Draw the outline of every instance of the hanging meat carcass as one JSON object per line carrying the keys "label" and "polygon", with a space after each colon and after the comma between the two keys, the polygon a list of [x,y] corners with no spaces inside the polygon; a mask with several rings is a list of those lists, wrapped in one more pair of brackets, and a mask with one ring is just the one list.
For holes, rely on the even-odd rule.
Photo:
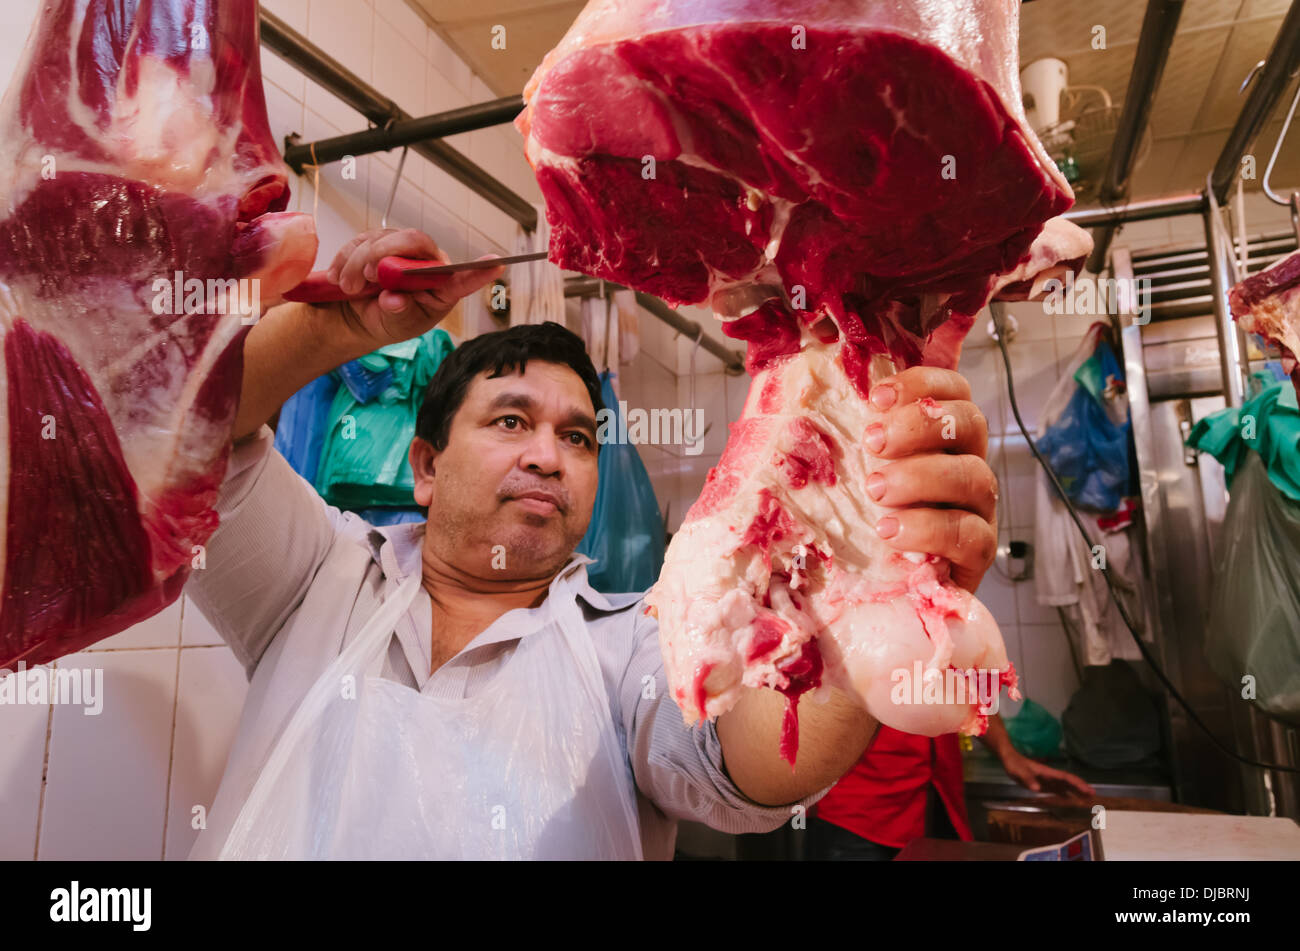
{"label": "hanging meat carcass", "polygon": [[0,111],[0,324],[4,355],[0,368],[0,536],[0,667],[46,662],[122,630],[174,601],[218,521],[212,507],[225,470],[242,373],[242,340],[257,309],[305,277],[317,252],[311,216],[286,213],[289,180],[268,125],[259,61],[256,0],[54,0],[44,3]]}
{"label": "hanging meat carcass", "polygon": [[1296,365],[1300,352],[1300,252],[1295,252],[1274,263],[1264,270],[1243,280],[1231,289],[1229,297],[1231,314],[1246,331],[1260,335],[1280,348],[1283,365],[1300,395],[1300,366]]}
{"label": "hanging meat carcass", "polygon": [[[686,304],[712,301],[728,335],[746,342],[752,389],[722,456],[669,548],[663,573],[646,600],[657,614],[669,685],[688,722],[728,711],[745,685],[774,687],[789,698],[781,752],[793,762],[797,744],[796,698],[825,683],[847,690],[883,723],[914,733],[981,732],[990,694],[1017,682],[995,622],[974,596],[950,583],[948,565],[929,553],[896,553],[873,530],[887,510],[869,501],[863,486],[876,463],[860,443],[876,412],[866,399],[876,378],[919,363],[953,368],[975,315],[993,295],[1023,299],[1040,289],[1044,277],[1079,267],[1092,244],[1085,233],[1056,217],[1073,203],[1069,187],[1024,122],[1018,78],[1016,0],[800,0],[779,4],[757,0],[593,0],[528,82],[519,127],[547,205],[553,262]],[[993,672],[980,691],[917,704],[898,698],[899,676],[979,687],[977,671]],[[769,301],[736,313],[731,292],[752,283],[780,289]]]}

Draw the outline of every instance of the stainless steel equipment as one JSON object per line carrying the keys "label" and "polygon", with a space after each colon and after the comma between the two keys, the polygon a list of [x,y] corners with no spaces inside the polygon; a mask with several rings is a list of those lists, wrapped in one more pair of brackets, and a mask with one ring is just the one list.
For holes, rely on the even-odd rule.
{"label": "stainless steel equipment", "polygon": [[[1168,676],[1224,744],[1251,758],[1293,765],[1297,762],[1298,732],[1269,720],[1214,675],[1204,658],[1205,627],[1216,566],[1216,549],[1228,500],[1223,469],[1212,457],[1187,452],[1183,444],[1194,423],[1226,405],[1223,380],[1235,362],[1220,360],[1220,341],[1237,328],[1215,319],[1215,296],[1226,291],[1222,262],[1202,247],[1130,254],[1134,278],[1152,280],[1152,321],[1144,326],[1132,325],[1121,332],[1146,527],[1158,658]],[[1172,769],[1177,800],[1191,805],[1261,815],[1300,816],[1294,775],[1235,764],[1214,747],[1175,701],[1167,697]],[[1295,248],[1294,235],[1261,235],[1249,241],[1248,271],[1255,272]],[[1252,369],[1260,366],[1265,355],[1251,348]]]}

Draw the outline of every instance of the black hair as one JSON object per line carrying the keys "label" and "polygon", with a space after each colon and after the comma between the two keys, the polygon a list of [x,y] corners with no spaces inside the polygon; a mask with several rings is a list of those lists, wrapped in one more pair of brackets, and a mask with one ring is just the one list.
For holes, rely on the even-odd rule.
{"label": "black hair", "polygon": [[600,379],[580,337],[557,323],[548,321],[540,324],[526,324],[480,335],[463,344],[444,359],[428,385],[417,418],[415,435],[428,442],[438,451],[445,449],[449,438],[452,419],[463,403],[470,384],[481,373],[486,372],[491,379],[509,373],[524,373],[528,360],[540,360],[570,367],[582,380],[597,414],[604,408]]}

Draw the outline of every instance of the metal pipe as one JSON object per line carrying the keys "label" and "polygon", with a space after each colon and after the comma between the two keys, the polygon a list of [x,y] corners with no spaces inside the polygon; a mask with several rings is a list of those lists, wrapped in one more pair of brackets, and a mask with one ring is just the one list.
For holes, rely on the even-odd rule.
{"label": "metal pipe", "polygon": [[1136,200],[1124,204],[1101,208],[1093,207],[1072,209],[1061,216],[1080,227],[1085,228],[1193,214],[1203,215],[1205,203],[1204,193],[1199,191],[1171,195],[1158,198]]}
{"label": "metal pipe", "polygon": [[[261,40],[270,49],[295,66],[309,78],[378,126],[410,119],[410,115],[291,28],[282,20],[264,8],[260,12]],[[518,222],[528,232],[537,228],[537,212],[534,206],[446,143],[434,140],[414,143],[411,148]],[[297,144],[295,140],[286,144],[286,152]],[[290,165],[301,175],[304,169]]]}
{"label": "metal pipe", "polygon": [[265,9],[264,4],[260,12],[261,41],[264,45],[295,66],[308,77],[379,126],[398,119],[404,114],[394,101],[383,96],[293,29],[279,17]]}
{"label": "metal pipe", "polygon": [[[1148,0],[1146,10],[1122,111],[1099,195],[1100,202],[1104,205],[1122,200],[1127,196],[1130,178],[1140,143],[1148,125],[1156,94],[1180,18],[1184,0]],[[1105,267],[1106,255],[1115,231],[1115,224],[1104,224],[1094,232],[1094,249],[1085,266],[1092,273],[1100,273]]]}
{"label": "metal pipe", "polygon": [[1217,220],[1218,208],[1212,197],[1207,203],[1204,215],[1204,224],[1217,337],[1225,402],[1228,407],[1239,407],[1244,402],[1245,378],[1241,371],[1243,354],[1241,338],[1238,334],[1238,328],[1232,318],[1228,301],[1228,293],[1233,283],[1229,260],[1220,236],[1221,223]]}
{"label": "metal pipe", "polygon": [[1224,202],[1240,170],[1241,158],[1253,145],[1300,65],[1300,3],[1293,0],[1263,66],[1256,75],[1240,114],[1230,133],[1211,174],[1211,187],[1217,202]]}
{"label": "metal pipe", "polygon": [[[636,292],[636,298],[639,305],[678,332],[693,340],[700,337],[699,346],[711,353],[723,363],[725,371],[730,375],[738,375],[745,372],[743,354],[739,351],[729,349],[704,333],[702,325],[683,316],[660,299],[641,292]],[[602,286],[609,292],[627,289],[620,285],[595,278],[579,278],[566,281],[564,293],[566,297],[584,297],[600,294]]]}
{"label": "metal pipe", "polygon": [[425,140],[436,139],[511,122],[523,108],[523,97],[516,95],[419,118],[403,119],[384,126],[346,134],[306,144],[296,144],[286,149],[285,160],[294,169],[310,164],[324,164],[340,160],[346,156],[357,156],[413,145]]}

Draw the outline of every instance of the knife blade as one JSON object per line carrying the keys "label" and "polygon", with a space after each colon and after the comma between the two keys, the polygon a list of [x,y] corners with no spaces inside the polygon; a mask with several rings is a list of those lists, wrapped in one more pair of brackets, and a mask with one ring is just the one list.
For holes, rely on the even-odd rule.
{"label": "knife blade", "polygon": [[541,251],[495,258],[448,264],[438,261],[413,259],[394,256],[383,258],[376,267],[378,281],[368,282],[358,293],[350,294],[330,280],[326,271],[314,271],[304,281],[284,295],[284,300],[307,303],[325,303],[377,297],[382,291],[413,292],[432,290],[442,286],[449,275],[466,270],[490,269],[505,265],[545,259],[548,252]]}

